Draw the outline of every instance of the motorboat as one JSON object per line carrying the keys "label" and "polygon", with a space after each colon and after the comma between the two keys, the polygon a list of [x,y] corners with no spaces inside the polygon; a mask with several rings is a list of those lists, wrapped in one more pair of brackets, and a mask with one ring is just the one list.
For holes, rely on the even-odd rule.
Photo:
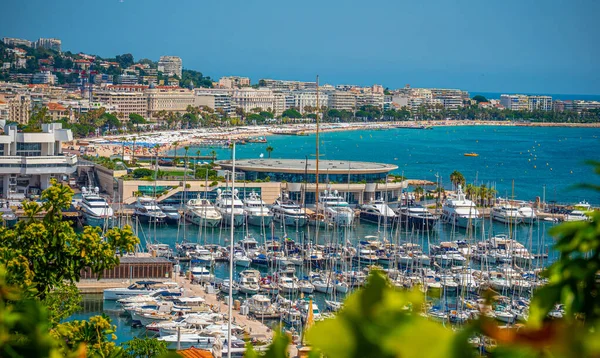
{"label": "motorboat", "polygon": [[273,220],[273,215],[270,211],[266,204],[257,193],[253,191],[243,200],[244,210],[246,216],[247,224],[255,226],[261,226],[268,227]]}
{"label": "motorboat", "polygon": [[259,292],[260,288],[259,284],[260,280],[260,273],[258,270],[254,270],[250,269],[251,270],[245,270],[239,273],[239,289],[240,293],[251,295],[257,294]]}
{"label": "motorboat", "polygon": [[521,217],[524,224],[532,224],[536,222],[537,218],[537,214],[534,208],[531,206],[527,204],[522,204],[518,209],[518,211]]}
{"label": "motorboat", "polygon": [[218,226],[221,222],[222,218],[221,212],[216,209],[208,199],[197,197],[197,198],[188,200],[186,205],[185,216],[188,221],[199,226],[214,227]]}
{"label": "motorboat", "polygon": [[179,210],[175,207],[171,205],[159,205],[159,207],[166,216],[166,219],[167,223],[174,223],[174,224],[178,223],[181,217]]}
{"label": "motorboat", "polygon": [[147,249],[151,256],[154,257],[162,257],[171,258],[175,255],[173,255],[173,251],[169,245],[167,244],[159,244],[161,243],[156,244],[148,243],[147,245]]}
{"label": "motorboat", "polygon": [[442,220],[447,223],[458,227],[467,228],[473,226],[477,226],[481,220],[481,216],[474,202],[466,198],[461,185],[458,185],[458,187],[456,195],[450,197],[444,202],[442,210]]}
{"label": "motorboat", "polygon": [[146,295],[151,294],[157,291],[166,287],[172,289],[178,286],[173,282],[151,281],[138,281],[133,284],[125,288],[111,288],[103,290],[103,300],[117,300],[128,297],[142,295]]}
{"label": "motorboat", "polygon": [[317,212],[323,213],[325,215],[329,222],[339,226],[350,226],[353,224],[354,216],[354,211],[350,209],[349,205],[339,193],[336,189],[332,192],[327,190],[324,190],[321,196],[320,194],[318,205],[321,207],[317,207]]}
{"label": "motorboat", "polygon": [[217,193],[217,198],[215,202],[215,206],[217,210],[221,213],[222,217],[222,221],[224,225],[230,225],[232,218],[232,212],[233,214],[233,225],[237,227],[243,225],[245,219],[245,215],[243,207],[243,202],[237,197],[238,191],[236,188],[234,193],[229,189],[222,190],[218,188]]}
{"label": "motorboat", "polygon": [[439,215],[432,214],[428,209],[420,205],[413,205],[407,206],[400,207],[397,213],[401,216],[401,223],[405,224],[409,229],[415,228],[416,229],[422,229],[429,230],[434,228],[439,219]]}
{"label": "motorboat", "polygon": [[190,267],[191,282],[194,283],[209,283],[214,281],[215,276],[210,271],[210,270],[203,266],[195,266],[191,268]]}
{"label": "motorboat", "polygon": [[138,217],[142,221],[153,223],[164,223],[167,217],[162,211],[156,203],[154,199],[150,197],[139,197],[134,205],[134,215]]}
{"label": "motorboat", "polygon": [[279,198],[277,199],[271,209],[273,213],[275,222],[281,223],[287,226],[302,227],[307,224],[307,217],[306,210],[302,208],[292,200],[289,199],[286,194],[283,199]]}
{"label": "motorboat", "polygon": [[[228,294],[230,289],[230,281],[227,279],[225,279],[222,283],[220,287],[220,291],[226,294]],[[239,292],[239,285],[235,282],[233,282],[233,286],[231,287],[232,293],[233,295],[237,295]]]}
{"label": "motorboat", "polygon": [[523,218],[520,213],[518,207],[506,202],[500,202],[495,205],[492,209],[490,214],[492,219],[499,222],[504,223],[517,225],[523,222]]}
{"label": "motorboat", "polygon": [[87,225],[92,226],[102,227],[107,223],[109,223],[114,217],[114,211],[104,198],[99,195],[99,187],[88,189],[82,187],[81,191],[82,195],[82,199],[79,204],[79,207],[86,221]]}
{"label": "motorboat", "polygon": [[585,201],[582,201],[575,205],[574,204],[574,209],[567,213],[564,217],[564,221],[570,221],[568,222],[579,221],[588,221],[589,219],[587,214],[591,209],[591,205]]}
{"label": "motorboat", "polygon": [[389,207],[385,201],[381,200],[374,200],[366,204],[360,205],[360,219],[370,222],[378,224],[390,224],[394,222],[398,217],[394,210]]}
{"label": "motorboat", "polygon": [[234,253],[234,257],[233,257],[235,266],[244,267],[246,268],[249,267],[253,260],[249,258],[244,251],[238,250],[237,249]]}
{"label": "motorboat", "polygon": [[264,295],[257,294],[247,299],[247,305],[249,309],[249,312],[257,318],[260,319],[278,318],[280,315],[276,308],[272,305],[270,298]]}

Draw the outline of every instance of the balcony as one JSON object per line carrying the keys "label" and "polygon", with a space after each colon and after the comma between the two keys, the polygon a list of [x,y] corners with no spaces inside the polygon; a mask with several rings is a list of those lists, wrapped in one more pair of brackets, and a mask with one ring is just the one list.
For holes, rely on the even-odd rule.
{"label": "balcony", "polygon": [[29,175],[50,174],[71,174],[76,170],[77,164],[77,155],[57,155],[55,156],[0,156],[0,173],[5,174],[16,174]]}

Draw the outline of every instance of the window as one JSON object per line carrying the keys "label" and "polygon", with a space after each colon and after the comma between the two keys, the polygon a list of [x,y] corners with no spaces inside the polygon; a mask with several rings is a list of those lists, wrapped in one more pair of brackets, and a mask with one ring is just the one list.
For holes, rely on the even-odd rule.
{"label": "window", "polygon": [[18,144],[17,142],[17,148],[16,155],[19,156],[41,156],[41,143],[23,143],[19,142]]}

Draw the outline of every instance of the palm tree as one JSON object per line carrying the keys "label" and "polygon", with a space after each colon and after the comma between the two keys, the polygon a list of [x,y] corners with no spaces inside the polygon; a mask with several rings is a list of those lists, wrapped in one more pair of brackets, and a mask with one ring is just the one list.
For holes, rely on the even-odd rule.
{"label": "palm tree", "polygon": [[472,200],[476,196],[477,192],[477,188],[473,185],[471,184],[467,184],[465,190],[466,197]]}
{"label": "palm tree", "polygon": [[176,141],[172,143],[171,146],[175,148],[174,157],[172,162],[174,166],[176,166],[177,158],[177,150],[179,143],[180,142]]}
{"label": "palm tree", "polygon": [[454,190],[456,190],[459,184],[460,185],[464,185],[466,181],[464,175],[460,172],[456,170],[450,174],[450,181],[452,182]]}
{"label": "palm tree", "polygon": [[267,148],[265,149],[268,154],[268,158],[270,159],[271,157],[271,153],[272,153],[274,149],[273,147],[269,145],[270,146],[265,147]]}
{"label": "palm tree", "polygon": [[216,159],[217,154],[216,151],[212,150],[210,153],[210,154],[212,158],[212,159],[213,164]]}
{"label": "palm tree", "polygon": [[479,188],[479,196],[481,203],[482,206],[484,206],[487,204],[488,190],[485,184],[482,184]]}
{"label": "palm tree", "polygon": [[414,190],[415,195],[415,199],[416,201],[420,201],[420,199],[424,191],[423,187],[419,186],[417,186]]}
{"label": "palm tree", "polygon": [[198,166],[199,161],[200,157],[199,159],[201,152],[199,149],[196,152],[197,159],[196,162],[196,166]]}
{"label": "palm tree", "polygon": [[487,201],[490,206],[492,206],[495,204],[495,200],[497,192],[498,191],[494,188],[489,187],[487,191]]}

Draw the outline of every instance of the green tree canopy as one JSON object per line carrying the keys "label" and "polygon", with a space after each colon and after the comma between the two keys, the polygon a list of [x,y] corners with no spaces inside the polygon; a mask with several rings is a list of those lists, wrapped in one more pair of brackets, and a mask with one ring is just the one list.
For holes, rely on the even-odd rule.
{"label": "green tree canopy", "polygon": [[282,117],[287,118],[291,118],[295,119],[302,118],[302,114],[296,110],[294,109],[287,109],[282,113]]}
{"label": "green tree canopy", "polygon": [[484,102],[488,102],[487,98],[481,95],[477,95],[472,98],[472,99],[478,102],[479,103]]}

